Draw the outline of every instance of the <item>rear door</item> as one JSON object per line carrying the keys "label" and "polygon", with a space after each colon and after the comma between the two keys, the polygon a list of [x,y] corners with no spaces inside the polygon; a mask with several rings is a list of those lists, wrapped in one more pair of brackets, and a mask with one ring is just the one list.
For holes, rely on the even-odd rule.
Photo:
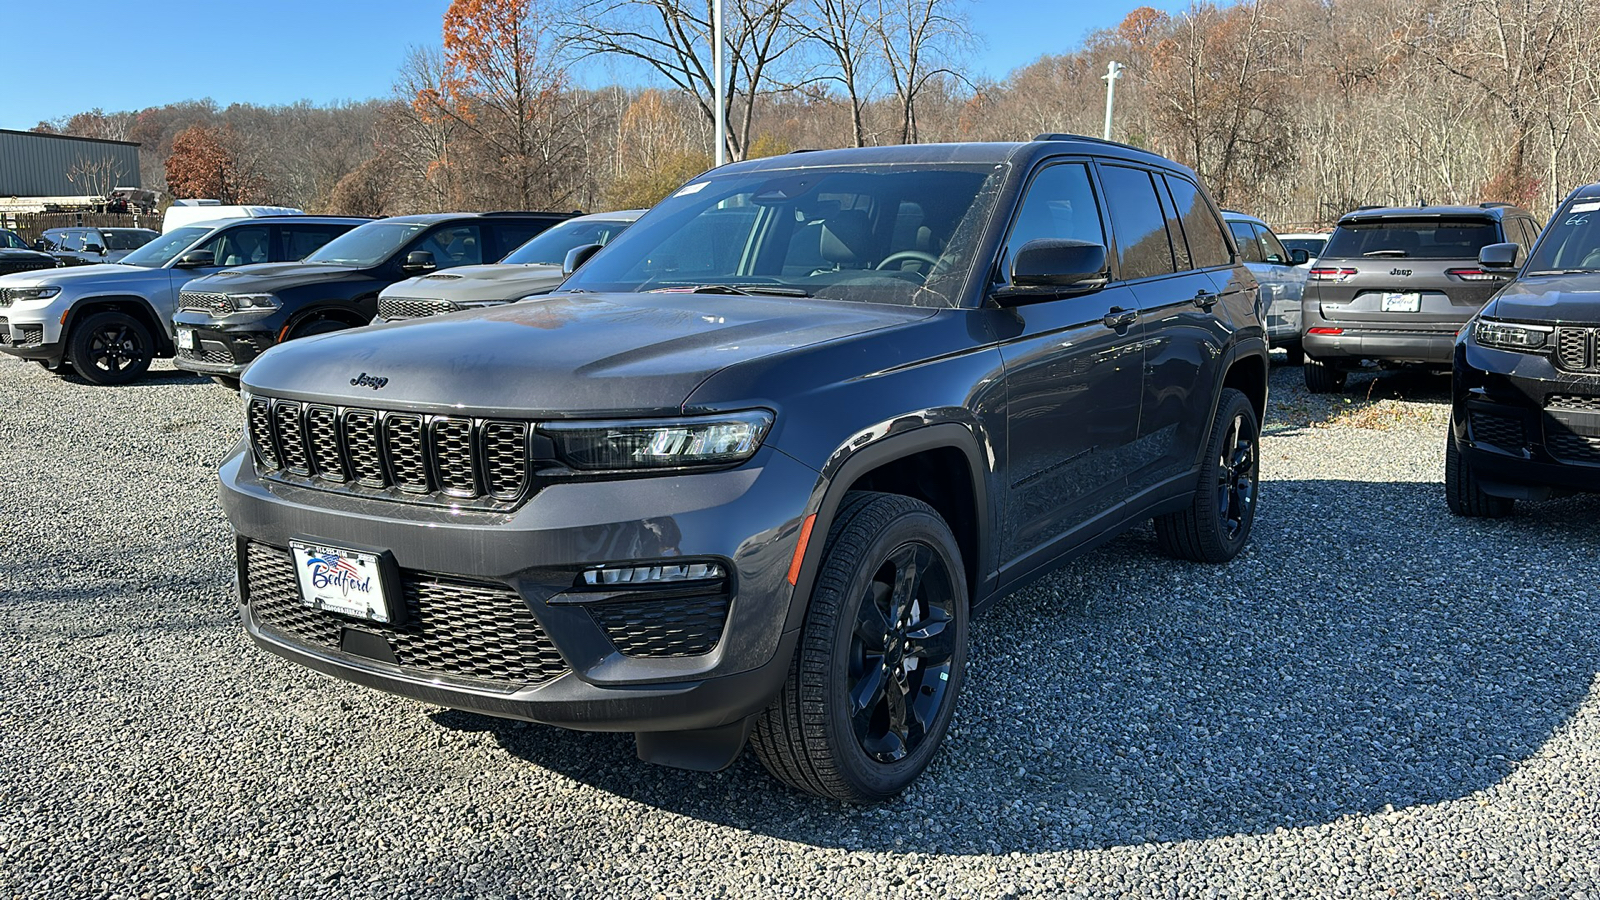
{"label": "rear door", "polygon": [[299,261],[336,237],[353,228],[354,224],[342,223],[285,223],[273,225],[272,262]]}

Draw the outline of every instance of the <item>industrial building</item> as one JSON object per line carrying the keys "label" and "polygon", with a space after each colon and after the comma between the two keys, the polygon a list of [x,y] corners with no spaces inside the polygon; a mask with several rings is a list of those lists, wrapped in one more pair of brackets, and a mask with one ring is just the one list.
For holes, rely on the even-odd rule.
{"label": "industrial building", "polygon": [[101,206],[118,189],[137,191],[140,187],[139,143],[53,134],[0,129],[0,211],[16,213]]}

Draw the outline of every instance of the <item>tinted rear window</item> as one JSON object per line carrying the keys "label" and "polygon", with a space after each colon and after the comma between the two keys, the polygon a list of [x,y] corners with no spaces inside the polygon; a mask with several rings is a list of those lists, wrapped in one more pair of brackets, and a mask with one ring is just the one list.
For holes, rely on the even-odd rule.
{"label": "tinted rear window", "polygon": [[1435,259],[1475,258],[1482,247],[1500,241],[1499,230],[1493,220],[1470,218],[1448,219],[1432,218],[1411,220],[1391,218],[1375,221],[1339,225],[1322,256],[1332,258],[1385,257]]}

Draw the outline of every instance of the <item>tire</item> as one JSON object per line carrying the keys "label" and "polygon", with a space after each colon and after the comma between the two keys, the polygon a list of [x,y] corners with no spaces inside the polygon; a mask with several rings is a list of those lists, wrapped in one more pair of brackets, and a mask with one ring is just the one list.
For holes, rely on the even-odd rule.
{"label": "tire", "polygon": [[1306,386],[1310,392],[1316,394],[1339,393],[1344,389],[1347,373],[1329,364],[1314,358],[1306,357],[1303,369]]}
{"label": "tire", "polygon": [[[964,678],[967,649],[968,593],[959,549],[946,522],[926,503],[901,495],[858,492],[847,495],[830,530],[797,649],[787,679],[774,704],[758,717],[750,740],[756,757],[775,778],[801,791],[850,803],[872,803],[897,795],[928,766],[948,728]],[[896,590],[910,578],[910,594]]]}
{"label": "tire", "polygon": [[353,326],[331,319],[317,319],[299,326],[290,334],[289,339],[291,340],[348,329]]}
{"label": "tire", "polygon": [[221,375],[212,375],[210,377],[213,382],[223,387],[233,391],[238,392],[241,386],[239,378],[233,376]]}
{"label": "tire", "polygon": [[1473,473],[1470,465],[1461,453],[1453,433],[1446,437],[1445,470],[1445,483],[1447,504],[1453,514],[1466,517],[1498,518],[1510,515],[1514,512],[1514,500],[1492,496],[1483,492]]}
{"label": "tire", "polygon": [[1260,428],[1254,408],[1242,392],[1230,388],[1223,390],[1211,428],[1202,469],[1189,508],[1154,518],[1157,541],[1162,552],[1176,558],[1213,563],[1227,562],[1239,553],[1249,537],[1259,496],[1259,452]]}
{"label": "tire", "polygon": [[115,385],[127,383],[143,375],[148,368],[153,356],[153,343],[150,331],[142,322],[132,316],[116,311],[104,311],[93,314],[75,326],[68,340],[67,356],[77,374],[89,382],[99,385]]}
{"label": "tire", "polygon": [[1304,349],[1299,344],[1286,349],[1286,360],[1287,364],[1296,366],[1303,365],[1306,360]]}

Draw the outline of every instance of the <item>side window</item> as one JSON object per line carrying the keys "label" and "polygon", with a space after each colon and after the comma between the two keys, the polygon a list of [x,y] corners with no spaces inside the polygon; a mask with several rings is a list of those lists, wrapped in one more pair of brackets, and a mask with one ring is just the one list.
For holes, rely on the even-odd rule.
{"label": "side window", "polygon": [[1536,242],[1539,233],[1539,229],[1536,223],[1530,219],[1519,219],[1525,238],[1521,241],[1525,254],[1529,251]]}
{"label": "side window", "polygon": [[1192,260],[1192,255],[1187,243],[1180,220],[1176,215],[1173,202],[1168,191],[1163,188],[1164,179],[1156,179],[1156,192],[1160,201],[1163,215],[1173,250],[1177,271],[1186,271],[1196,268]]}
{"label": "side window", "polygon": [[507,222],[495,224],[494,229],[497,239],[497,249],[492,252],[492,261],[498,261],[534,237],[551,227],[556,222]]}
{"label": "side window", "polygon": [[1164,176],[1177,209],[1195,267],[1200,268],[1228,265],[1232,260],[1220,223],[1210,204],[1203,198],[1194,184],[1183,178],[1171,176]]}
{"label": "side window", "polygon": [[344,232],[329,225],[285,225],[280,227],[279,255],[272,261],[298,261]]}
{"label": "side window", "polygon": [[268,225],[252,225],[229,229],[197,249],[211,250],[216,266],[238,266],[271,261],[270,257]]}
{"label": "side window", "polygon": [[70,230],[62,233],[61,248],[67,251],[82,251],[84,247],[82,232],[77,230]]}
{"label": "side window", "polygon": [[1281,265],[1289,263],[1289,254],[1277,237],[1271,230],[1257,226],[1259,236],[1266,262]]}
{"label": "side window", "polygon": [[483,241],[479,226],[475,224],[440,227],[410,249],[432,252],[437,269],[442,269],[466,265],[483,264]]}
{"label": "side window", "polygon": [[47,250],[62,250],[61,233],[53,230],[44,232],[41,238],[44,242]]}
{"label": "side window", "polygon": [[1248,263],[1264,263],[1265,261],[1260,245],[1256,239],[1254,228],[1250,222],[1230,221],[1228,226],[1240,251],[1243,260]]}
{"label": "side window", "polygon": [[1086,165],[1079,163],[1064,163],[1049,166],[1037,173],[1030,184],[1012,226],[1001,262],[1001,276],[1008,280],[1015,255],[1028,241],[1039,239],[1068,239],[1106,245],[1106,239],[1095,195]]}
{"label": "side window", "polygon": [[1101,178],[1106,190],[1109,213],[1118,248],[1121,278],[1130,280],[1167,274],[1175,272],[1175,264],[1163,213],[1149,173],[1143,170],[1114,166],[1101,166]]}

